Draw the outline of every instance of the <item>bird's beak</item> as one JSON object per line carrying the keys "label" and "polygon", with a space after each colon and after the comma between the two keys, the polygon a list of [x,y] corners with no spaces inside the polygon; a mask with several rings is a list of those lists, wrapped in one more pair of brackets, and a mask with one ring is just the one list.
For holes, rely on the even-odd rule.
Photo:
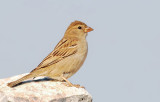
{"label": "bird's beak", "polygon": [[95,30],[90,27],[86,27],[88,28],[85,28],[85,33]]}

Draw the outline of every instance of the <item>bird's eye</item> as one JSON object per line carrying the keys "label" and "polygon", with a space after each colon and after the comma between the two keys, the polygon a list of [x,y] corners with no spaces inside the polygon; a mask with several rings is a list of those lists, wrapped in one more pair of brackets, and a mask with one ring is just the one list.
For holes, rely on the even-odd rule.
{"label": "bird's eye", "polygon": [[80,27],[79,25],[78,29],[82,29],[81,25]]}

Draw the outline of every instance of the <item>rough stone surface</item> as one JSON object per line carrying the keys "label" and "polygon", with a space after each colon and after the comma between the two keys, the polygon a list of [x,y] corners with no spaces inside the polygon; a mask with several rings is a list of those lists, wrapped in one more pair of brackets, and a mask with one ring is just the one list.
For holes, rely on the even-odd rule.
{"label": "rough stone surface", "polygon": [[85,89],[81,88],[72,87],[68,87],[65,85],[65,82],[56,82],[47,78],[43,78],[37,79],[37,77],[34,81],[32,80],[26,81],[15,87],[11,88],[7,86],[7,83],[18,79],[25,75],[25,74],[21,75],[20,75],[9,78],[3,79],[0,80],[0,102],[92,102],[92,98],[91,96]]}

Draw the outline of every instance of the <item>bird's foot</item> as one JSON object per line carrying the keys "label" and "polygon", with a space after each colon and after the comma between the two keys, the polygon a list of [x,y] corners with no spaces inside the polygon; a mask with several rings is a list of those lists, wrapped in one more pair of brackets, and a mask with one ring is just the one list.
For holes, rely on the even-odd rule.
{"label": "bird's foot", "polygon": [[63,85],[70,87],[82,88],[86,88],[84,87],[79,85],[75,85],[73,84],[63,76],[63,73],[61,77],[64,81],[65,81],[67,82]]}
{"label": "bird's foot", "polygon": [[85,87],[83,86],[78,85],[80,84],[72,84],[64,83],[62,84],[68,87],[73,87],[80,88],[84,88],[85,90]]}

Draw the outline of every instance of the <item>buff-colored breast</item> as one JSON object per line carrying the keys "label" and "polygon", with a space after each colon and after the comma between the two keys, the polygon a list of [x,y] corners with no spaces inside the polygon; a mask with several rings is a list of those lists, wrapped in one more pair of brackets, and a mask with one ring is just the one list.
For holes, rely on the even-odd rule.
{"label": "buff-colored breast", "polygon": [[64,61],[61,61],[51,66],[50,65],[50,70],[48,74],[51,77],[58,80],[61,80],[60,77],[63,73],[64,75],[64,77],[67,78],[71,77],[74,74],[78,71],[84,62],[86,58],[88,50],[88,46],[86,40],[80,40],[78,43],[77,49],[78,49],[77,53],[71,56],[64,59],[62,60]]}

